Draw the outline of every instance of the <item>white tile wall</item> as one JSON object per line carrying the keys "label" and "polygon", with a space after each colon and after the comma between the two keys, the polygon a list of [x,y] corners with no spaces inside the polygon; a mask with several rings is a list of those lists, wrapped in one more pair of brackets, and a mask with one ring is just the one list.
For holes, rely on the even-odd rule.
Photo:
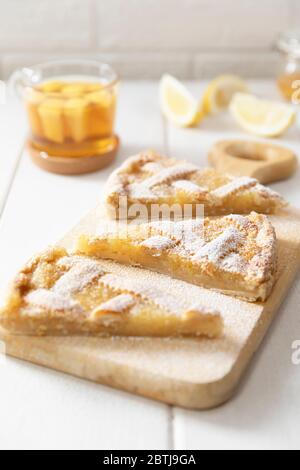
{"label": "white tile wall", "polygon": [[7,78],[16,67],[54,58],[77,57],[97,58],[110,62],[124,78],[156,78],[167,71],[182,78],[209,77],[222,72],[233,72],[252,77],[273,76],[278,58],[272,49],[276,35],[281,31],[291,27],[300,27],[300,0],[8,0],[0,0],[0,77]]}
{"label": "white tile wall", "polygon": [[33,51],[72,50],[76,49],[80,50],[92,47],[92,35],[91,26],[92,10],[92,0],[0,0],[0,51],[4,52],[9,51]]}
{"label": "white tile wall", "polygon": [[270,46],[275,35],[280,31],[288,27],[289,11],[287,7],[287,0],[125,0],[97,0],[98,18],[98,46],[107,50],[201,50],[207,48],[233,49],[255,48],[262,50]]}
{"label": "white tile wall", "polygon": [[290,9],[290,14],[289,23],[291,28],[294,29],[299,29],[300,27],[300,0],[290,0],[291,4]]}

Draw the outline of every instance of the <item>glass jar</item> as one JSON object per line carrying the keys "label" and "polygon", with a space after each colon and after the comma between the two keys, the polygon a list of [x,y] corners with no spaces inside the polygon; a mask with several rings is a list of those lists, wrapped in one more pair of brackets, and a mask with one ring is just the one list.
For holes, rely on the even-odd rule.
{"label": "glass jar", "polygon": [[[46,63],[30,67],[26,67],[16,71],[11,78],[11,83],[24,103],[28,118],[29,128],[28,146],[37,163],[53,162],[59,172],[81,173],[99,168],[108,162],[107,155],[113,156],[118,146],[118,139],[114,132],[115,115],[119,80],[114,70],[108,65],[96,61],[78,60],[66,60]],[[58,165],[60,161],[64,168],[68,167],[70,171],[59,171]]]}
{"label": "glass jar", "polygon": [[284,98],[289,101],[293,101],[293,97],[300,87],[300,31],[290,31],[280,35],[277,42],[277,49],[282,53],[282,61],[280,73],[279,72],[277,83],[280,91]]}

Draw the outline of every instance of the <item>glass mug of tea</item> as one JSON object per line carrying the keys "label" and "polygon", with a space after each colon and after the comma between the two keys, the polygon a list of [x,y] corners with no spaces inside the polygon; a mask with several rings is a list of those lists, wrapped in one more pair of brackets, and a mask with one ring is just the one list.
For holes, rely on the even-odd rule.
{"label": "glass mug of tea", "polygon": [[29,127],[28,147],[33,160],[44,169],[52,172],[68,174],[84,173],[97,170],[109,164],[115,157],[119,144],[119,140],[114,131],[116,109],[119,80],[115,71],[108,65],[96,61],[82,60],[66,60],[45,63],[30,67],[24,67],[13,74],[10,81],[12,87],[23,100],[28,117]]}

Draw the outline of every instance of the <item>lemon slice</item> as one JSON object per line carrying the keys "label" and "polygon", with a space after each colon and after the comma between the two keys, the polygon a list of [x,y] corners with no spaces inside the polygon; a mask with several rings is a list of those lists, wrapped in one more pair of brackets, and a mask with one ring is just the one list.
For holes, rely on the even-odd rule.
{"label": "lemon slice", "polygon": [[276,137],[281,135],[295,122],[296,114],[294,110],[287,105],[280,103],[271,101],[263,100],[251,95],[242,93],[237,93],[232,100],[230,107],[231,114],[234,118],[241,126],[245,130],[256,135],[266,137]]}
{"label": "lemon slice", "polygon": [[188,127],[197,124],[201,119],[203,114],[201,108],[199,108],[199,104],[182,83],[172,76],[166,74],[160,79],[159,93],[160,105],[163,115],[174,124],[183,127]]}
{"label": "lemon slice", "polygon": [[206,114],[215,114],[223,110],[228,108],[229,105],[234,94],[238,92],[247,92],[248,90],[246,83],[240,78],[236,76],[232,75],[221,75],[213,80],[208,86],[204,92],[203,103],[203,109]]}

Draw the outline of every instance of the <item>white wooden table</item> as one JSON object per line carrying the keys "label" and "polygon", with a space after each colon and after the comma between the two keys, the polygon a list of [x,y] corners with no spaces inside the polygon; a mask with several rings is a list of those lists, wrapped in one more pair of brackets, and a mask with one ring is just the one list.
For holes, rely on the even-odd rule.
{"label": "white wooden table", "polygon": [[[299,276],[250,368],[234,399],[220,409],[204,412],[188,411],[171,407],[9,358],[0,358],[0,449],[22,448],[33,449],[214,449],[279,449],[300,449],[300,408],[299,403],[300,367],[292,364],[292,343],[300,338],[300,283]],[[101,198],[101,190],[111,168],[91,175],[78,177],[64,177],[47,174],[34,167],[26,154],[21,152],[27,126],[19,104],[9,103],[0,107],[0,287],[6,286],[8,280],[30,255],[55,241]],[[236,127],[229,117],[224,115],[205,121],[199,129],[178,130],[165,124],[160,115],[158,105],[158,82],[126,82],[121,88],[117,129],[123,141],[117,164],[126,157],[149,147],[205,165],[208,148],[218,139],[232,137],[249,137]],[[292,204],[300,206],[300,172],[290,180],[274,185]],[[300,129],[294,128],[280,142],[288,145],[300,154]],[[270,83],[252,83],[253,92],[276,97],[275,87]],[[204,84],[189,83],[196,95],[200,96]]]}

